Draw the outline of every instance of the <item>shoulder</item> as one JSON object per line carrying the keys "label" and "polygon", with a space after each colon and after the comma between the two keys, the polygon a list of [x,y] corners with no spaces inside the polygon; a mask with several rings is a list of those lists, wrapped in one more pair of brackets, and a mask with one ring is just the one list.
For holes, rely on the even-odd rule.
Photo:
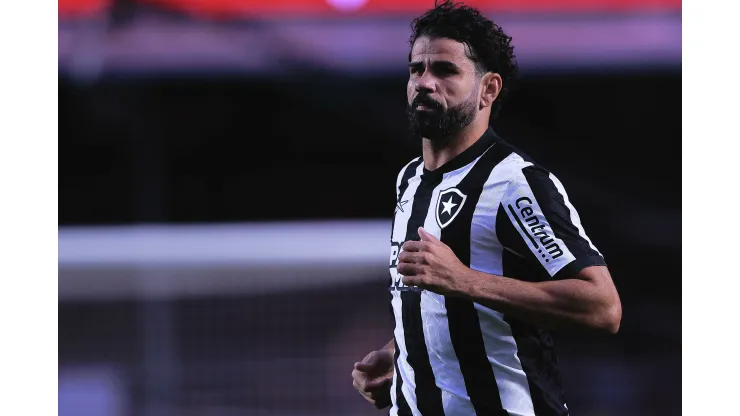
{"label": "shoulder", "polygon": [[497,172],[500,179],[509,182],[521,181],[526,175],[533,179],[540,180],[544,178],[548,178],[552,173],[539,163],[538,163],[531,157],[519,149],[500,138],[497,143],[507,155],[496,167]]}
{"label": "shoulder", "polygon": [[396,184],[396,189],[400,186],[402,182],[404,177],[410,178],[415,174],[418,167],[421,163],[422,158],[420,156],[413,159],[404,165],[400,170],[397,175]]}
{"label": "shoulder", "polygon": [[547,193],[552,193],[556,191],[561,194],[565,194],[565,190],[563,185],[553,172],[519,149],[504,140],[497,142],[505,149],[507,155],[496,168],[497,172],[496,174],[498,183],[506,183],[509,190],[515,194],[517,190],[530,189],[547,190]]}

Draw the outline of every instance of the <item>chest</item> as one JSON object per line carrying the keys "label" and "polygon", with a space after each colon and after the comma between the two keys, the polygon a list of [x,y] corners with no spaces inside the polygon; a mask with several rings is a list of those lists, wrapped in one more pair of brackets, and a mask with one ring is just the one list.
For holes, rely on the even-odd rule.
{"label": "chest", "polygon": [[403,285],[402,278],[397,272],[398,258],[402,251],[403,242],[411,240],[419,240],[418,229],[422,227],[450,247],[459,259],[467,266],[471,266],[471,259],[482,253],[499,253],[502,247],[496,235],[496,219],[507,182],[504,178],[497,177],[494,172],[477,180],[470,180],[465,171],[439,177],[435,180],[417,177],[411,179],[403,193],[400,193],[396,204],[392,227],[389,264],[391,279],[391,291],[414,290]]}

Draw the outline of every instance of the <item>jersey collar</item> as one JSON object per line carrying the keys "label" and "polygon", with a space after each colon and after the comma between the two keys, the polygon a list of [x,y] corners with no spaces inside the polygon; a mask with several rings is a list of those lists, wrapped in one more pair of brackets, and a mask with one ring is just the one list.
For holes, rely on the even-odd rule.
{"label": "jersey collar", "polygon": [[495,143],[497,138],[491,127],[489,127],[480,138],[464,151],[435,170],[431,171],[423,167],[423,174],[428,177],[438,176],[443,174],[460,168],[467,165],[483,154],[487,149]]}

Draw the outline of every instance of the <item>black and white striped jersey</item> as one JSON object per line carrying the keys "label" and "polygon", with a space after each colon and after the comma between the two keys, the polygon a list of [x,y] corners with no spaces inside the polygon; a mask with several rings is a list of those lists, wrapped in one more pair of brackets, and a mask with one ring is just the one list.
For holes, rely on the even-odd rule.
{"label": "black and white striped jersey", "polygon": [[422,226],[450,247],[465,265],[482,272],[534,282],[570,277],[586,266],[606,264],[602,256],[586,235],[577,212],[570,202],[561,182],[553,175],[524,156],[489,129],[475,144],[435,171],[425,170],[421,158],[414,159],[401,170],[396,183],[397,201],[392,228],[390,267],[391,282],[389,287],[395,328],[395,370],[391,390],[392,406],[389,415],[456,416],[479,415],[543,416],[568,414],[552,339],[550,333],[471,301],[446,296],[404,285],[396,268],[401,245],[408,240],[419,240],[418,227]]}

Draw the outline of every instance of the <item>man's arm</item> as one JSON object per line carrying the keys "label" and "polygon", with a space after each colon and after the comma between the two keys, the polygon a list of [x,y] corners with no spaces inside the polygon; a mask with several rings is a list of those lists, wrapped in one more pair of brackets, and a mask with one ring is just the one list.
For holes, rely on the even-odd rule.
{"label": "man's arm", "polygon": [[621,306],[618,295],[606,266],[594,266],[585,268],[572,278],[541,282],[529,282],[475,271],[462,264],[449,247],[420,227],[421,241],[409,241],[404,244],[404,250],[399,257],[398,271],[404,276],[404,283],[442,294],[464,297],[503,313],[509,314],[531,324],[547,329],[590,329],[617,333],[621,318]]}
{"label": "man's arm", "polygon": [[466,268],[464,280],[471,285],[460,290],[458,294],[497,311],[514,316],[526,322],[548,329],[590,329],[615,333],[619,330],[621,318],[621,303],[616,289],[606,266],[592,266],[581,270],[576,276],[567,279],[532,283],[504,277],[487,274]]}

